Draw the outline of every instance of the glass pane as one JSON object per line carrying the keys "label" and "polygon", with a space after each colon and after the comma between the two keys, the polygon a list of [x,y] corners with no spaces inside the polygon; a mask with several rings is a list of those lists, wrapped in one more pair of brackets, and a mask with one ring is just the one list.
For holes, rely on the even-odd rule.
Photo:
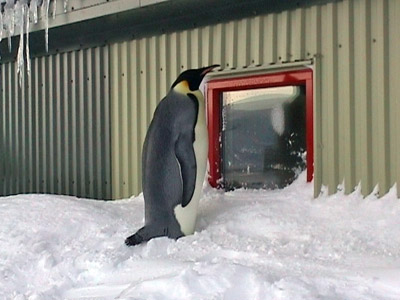
{"label": "glass pane", "polygon": [[226,189],[241,187],[258,188],[281,188],[291,183],[305,167],[305,91],[304,87],[292,86],[235,91],[223,93],[222,130],[222,155],[223,177]]}

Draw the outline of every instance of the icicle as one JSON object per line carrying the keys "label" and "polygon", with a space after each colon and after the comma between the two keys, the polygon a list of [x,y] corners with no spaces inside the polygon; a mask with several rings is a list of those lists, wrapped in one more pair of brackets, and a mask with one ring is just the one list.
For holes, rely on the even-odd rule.
{"label": "icicle", "polygon": [[0,10],[0,42],[2,41],[3,35],[3,16]]}
{"label": "icicle", "polygon": [[57,0],[53,0],[53,9],[52,16],[54,20],[56,16],[56,14]]}
{"label": "icicle", "polygon": [[49,4],[50,0],[43,0],[43,2],[41,8],[41,12],[45,22],[45,38],[46,48],[46,52],[48,52],[48,39],[49,21],[48,19],[49,15]]}
{"label": "icicle", "polygon": [[[31,63],[30,59],[29,36],[30,27],[29,16],[29,10],[27,6],[26,7],[26,16],[25,20],[26,30],[26,52],[27,70],[27,74],[29,78],[31,74]],[[27,81],[30,82],[30,81],[31,80]]]}
{"label": "icicle", "polygon": [[64,0],[64,13],[66,13],[67,12],[68,0]]}
{"label": "icicle", "polygon": [[[0,10],[0,42],[2,41],[3,35],[3,16]],[[1,52],[0,54],[0,60],[1,58]]]}
{"label": "icicle", "polygon": [[17,57],[17,73],[19,76],[19,84],[20,88],[22,86],[22,82],[24,75],[24,31],[25,9],[25,5],[23,5],[18,1],[16,5],[15,4],[15,9],[18,14],[17,18],[18,24],[19,26],[20,24],[20,40],[18,52]]}
{"label": "icicle", "polygon": [[10,53],[11,51],[12,44],[11,41],[11,37],[13,36],[14,32],[15,17],[14,14],[14,0],[7,0],[6,4],[4,8],[4,20],[6,27],[8,39],[8,46]]}
{"label": "icicle", "polygon": [[35,25],[38,21],[38,8],[37,10],[38,5],[37,0],[31,0],[30,5],[30,12],[32,19],[32,21]]}

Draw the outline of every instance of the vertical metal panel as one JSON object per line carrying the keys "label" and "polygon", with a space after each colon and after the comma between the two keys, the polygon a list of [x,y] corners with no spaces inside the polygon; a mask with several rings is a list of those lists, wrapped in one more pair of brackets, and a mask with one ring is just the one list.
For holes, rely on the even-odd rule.
{"label": "vertical metal panel", "polygon": [[390,167],[389,156],[390,158],[390,142],[389,135],[390,131],[389,110],[389,99],[388,95],[389,91],[388,64],[388,26],[387,22],[388,18],[388,6],[386,0],[371,1],[371,24],[374,24],[371,28],[371,39],[370,43],[371,51],[371,95],[372,147],[372,183],[378,185],[380,194],[386,193],[390,187],[389,173]]}
{"label": "vertical metal panel", "polygon": [[400,196],[400,134],[399,136],[400,128],[400,91],[399,87],[400,69],[400,1],[388,1],[389,11],[388,21],[389,51],[388,55],[389,69],[389,106],[390,114],[389,112],[390,126],[390,172],[391,184],[397,183],[397,190],[399,198]]}
{"label": "vertical metal panel", "polygon": [[0,64],[0,77],[1,91],[0,95],[1,119],[0,123],[1,155],[0,165],[1,169],[0,194],[5,195],[20,193],[50,193],[76,195],[81,197],[107,199],[111,198],[111,189],[109,181],[110,162],[109,137],[109,124],[105,124],[109,119],[108,84],[104,84],[103,76],[107,76],[108,54],[107,47],[103,47],[32,59],[32,77],[25,76],[20,88],[15,63]]}
{"label": "vertical metal panel", "polygon": [[277,62],[278,60],[278,19],[276,14],[272,14],[264,17],[264,27],[266,31],[266,35],[264,37],[263,58],[262,62],[265,64],[272,64]]}
{"label": "vertical metal panel", "polygon": [[304,17],[305,19],[305,10],[301,8],[291,12],[292,23],[291,24],[292,28],[291,29],[292,34],[291,35],[291,40],[290,42],[292,46],[291,57],[289,58],[293,61],[304,59],[305,55],[305,27],[306,23]]}
{"label": "vertical metal panel", "polygon": [[285,11],[277,15],[277,33],[278,61],[275,61],[275,63],[282,62],[287,62],[291,60],[291,33],[292,35],[291,28],[291,15],[289,11]]}
{"label": "vertical metal panel", "polygon": [[[5,139],[5,130],[6,114],[5,105],[6,101],[5,96],[5,88],[3,84],[2,84],[0,88],[0,169],[2,170],[0,173],[0,192],[1,194],[5,194],[5,178],[6,180],[5,171],[6,144]],[[0,71],[0,75],[2,80],[6,79],[5,78],[5,67],[1,65]]]}
{"label": "vertical metal panel", "polygon": [[[253,37],[249,37],[250,41],[246,41],[249,45],[251,48],[250,56],[251,61],[251,65],[260,65],[263,60],[262,56],[263,54],[263,50],[264,28],[264,18],[263,16],[259,16],[252,19],[251,20],[251,24],[250,33]],[[254,40],[254,42],[250,43],[251,40]]]}
{"label": "vertical metal panel", "polygon": [[351,192],[357,183],[355,181],[355,155],[354,114],[355,110],[354,91],[354,47],[353,42],[354,38],[353,9],[353,1],[338,3],[338,72],[337,76],[340,83],[340,89],[338,89],[338,129],[340,133],[338,143],[338,157],[340,157],[338,164],[339,180],[344,181],[344,188],[347,193]]}
{"label": "vertical metal panel", "polygon": [[370,0],[361,0],[354,3],[354,21],[355,35],[354,46],[357,53],[355,56],[355,83],[354,81],[356,108],[355,117],[356,157],[356,180],[361,183],[362,193],[367,194],[372,191],[372,169],[371,164],[372,160],[371,153],[371,99],[370,86],[371,82],[370,78],[371,74],[370,65],[370,52],[369,43],[371,39],[370,29],[371,25],[370,20]]}
{"label": "vertical metal panel", "polygon": [[323,148],[322,155],[322,161],[324,162],[322,166],[322,175],[330,192],[336,191],[337,186],[339,182],[338,178],[338,97],[337,93],[338,89],[337,66],[338,65],[337,50],[337,29],[337,10],[335,2],[322,7],[322,31],[323,36],[328,37],[322,39],[322,46],[321,50],[323,54],[323,63],[321,76],[322,106],[321,113],[323,117],[321,121],[322,133],[322,144]]}
{"label": "vertical metal panel", "polygon": [[[120,81],[122,86],[122,74],[120,70],[121,66],[119,59],[120,55],[118,52],[121,45],[111,45],[110,53],[111,73],[110,72],[111,80],[111,98],[113,99],[111,112],[111,116],[112,120],[118,119],[120,114],[120,104],[123,100],[120,95],[119,91],[120,91],[119,83]],[[120,155],[112,155],[112,179],[113,193],[119,194],[121,193],[119,189],[121,185],[119,176],[121,172],[121,168],[119,163],[120,159]],[[121,153],[119,142],[118,135],[122,133],[119,129],[119,122],[114,122],[113,126],[111,126],[111,148],[113,153]]]}

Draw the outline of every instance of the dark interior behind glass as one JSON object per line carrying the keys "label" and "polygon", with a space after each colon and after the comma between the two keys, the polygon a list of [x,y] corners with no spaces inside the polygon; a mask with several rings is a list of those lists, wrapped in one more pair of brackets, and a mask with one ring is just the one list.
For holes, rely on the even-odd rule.
{"label": "dark interior behind glass", "polygon": [[271,189],[285,187],[296,179],[300,172],[306,168],[305,153],[306,148],[305,125],[305,88],[301,86],[288,86],[284,87],[278,87],[228,92],[222,94],[222,169],[224,186],[228,190],[241,187],[252,188],[262,188]]}

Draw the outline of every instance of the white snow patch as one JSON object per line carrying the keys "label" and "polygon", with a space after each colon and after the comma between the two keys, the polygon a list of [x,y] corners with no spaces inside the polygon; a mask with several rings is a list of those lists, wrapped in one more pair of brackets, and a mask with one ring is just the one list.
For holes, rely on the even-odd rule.
{"label": "white snow patch", "polygon": [[241,299],[400,299],[400,205],[395,188],[379,200],[373,195],[363,199],[358,190],[347,196],[342,193],[313,199],[313,185],[305,182],[305,174],[301,174],[298,180],[284,190],[264,191],[239,190],[227,193],[207,188],[201,202],[198,222],[195,234],[175,241],[164,238],[152,240],[145,245],[129,248],[124,245],[124,239],[143,225],[143,196],[112,202],[97,201],[50,195],[22,195],[0,198],[0,299]]}

